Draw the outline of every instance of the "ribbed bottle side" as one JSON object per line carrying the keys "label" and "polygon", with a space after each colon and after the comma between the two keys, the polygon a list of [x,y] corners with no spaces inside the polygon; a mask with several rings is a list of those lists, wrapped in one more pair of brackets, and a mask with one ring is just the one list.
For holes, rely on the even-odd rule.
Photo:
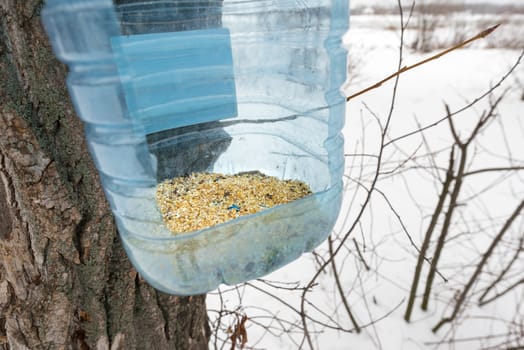
{"label": "ribbed bottle side", "polygon": [[[44,22],[58,57],[70,66],[68,85],[77,112],[86,125],[88,144],[115,212],[124,216],[133,214],[129,203],[145,198],[152,200],[150,191],[134,191],[130,188],[151,188],[157,180],[157,163],[145,138],[134,133],[119,75],[114,59],[110,38],[121,35],[189,30],[221,26],[230,29],[238,110],[237,120],[223,121],[224,129],[234,137],[264,141],[270,139],[275,149],[261,145],[252,146],[248,140],[245,145],[254,152],[264,152],[266,147],[276,154],[281,147],[279,162],[285,162],[287,168],[282,174],[290,176],[303,173],[291,168],[299,168],[304,159],[311,159],[309,167],[324,163],[320,178],[331,172],[329,184],[336,185],[341,177],[343,158],[340,131],[343,125],[344,111],[340,88],[345,78],[345,52],[341,47],[341,36],[347,27],[347,11],[340,1],[293,1],[289,0],[247,1],[147,1],[115,7],[111,1],[100,0],[84,1],[50,1],[43,12]],[[165,89],[162,85],[155,85],[156,77],[154,73],[135,77],[144,87],[152,91]],[[242,154],[227,150],[223,163],[242,162]],[[198,106],[204,103],[201,97],[174,102]],[[203,79],[190,86],[180,86],[181,89],[198,89],[199,84],[213,84],[213,81]],[[176,72],[175,81],[182,73],[190,76],[197,73],[198,67],[191,70]],[[290,156],[296,159],[292,161],[280,160]],[[146,53],[154,58],[155,51]],[[235,154],[228,158],[227,152]],[[177,106],[155,106],[173,108]],[[223,67],[214,67],[218,71]]]}

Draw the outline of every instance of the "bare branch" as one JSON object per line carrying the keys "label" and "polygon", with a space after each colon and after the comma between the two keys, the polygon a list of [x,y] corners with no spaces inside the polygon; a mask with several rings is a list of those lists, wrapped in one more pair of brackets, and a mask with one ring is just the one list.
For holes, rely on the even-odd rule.
{"label": "bare branch", "polygon": [[[467,156],[467,146],[460,147],[459,144],[460,152],[460,157],[459,168],[455,177],[455,182],[452,191],[447,211],[444,218],[443,226],[440,233],[434,255],[431,264],[426,283],[426,285],[421,306],[422,310],[427,310],[429,302],[432,285],[437,267],[451,223],[452,218],[457,204],[458,197],[460,193],[463,181],[463,175],[465,171]],[[452,122],[450,122],[450,126],[453,126]]]}
{"label": "bare branch", "polygon": [[446,115],[448,116],[447,118],[453,138],[455,141],[456,145],[460,146],[458,147],[463,147],[464,145],[460,139],[460,138],[455,128],[452,117],[452,114],[449,108],[449,105],[445,104]]}
{"label": "bare branch", "polygon": [[411,315],[423,265],[429,245],[439,217],[441,215],[448,192],[453,178],[454,156],[454,148],[452,148],[450,155],[448,168],[442,189],[438,201],[437,205],[434,211],[429,225],[424,237],[424,240],[419,253],[409,297],[404,319],[408,322],[410,322]]}
{"label": "bare branch", "polygon": [[359,257],[364,266],[367,271],[370,271],[370,267],[369,266],[365,260],[360,250],[358,243],[355,238],[353,238],[353,242],[354,244]]}
{"label": "bare branch", "polygon": [[482,300],[479,304],[481,306],[483,306],[503,296],[512,290],[517,287],[521,284],[524,284],[524,278],[522,278],[505,289],[501,292],[498,293],[492,297],[487,299]]}
{"label": "bare branch", "polygon": [[[336,264],[334,259],[332,259],[331,262],[333,273],[335,278],[336,286],[345,309],[357,333],[361,333],[361,329],[356,320],[351,310],[346,296],[340,280]],[[328,237],[328,243],[330,254],[333,254],[333,241],[331,237]]]}
{"label": "bare branch", "polygon": [[497,83],[492,86],[484,93],[475,99],[471,102],[465,105],[456,111],[434,122],[410,132],[392,139],[384,145],[387,146],[403,139],[409,137],[436,126],[447,120],[451,116],[456,115],[470,108],[485,98],[493,93],[496,89],[500,87],[505,80],[513,73],[520,64],[524,56],[524,49],[520,54],[516,61],[504,75],[499,79]]}
{"label": "bare branch", "polygon": [[493,172],[514,171],[519,171],[524,170],[524,166],[514,166],[510,167],[499,167],[489,168],[479,169],[467,172],[463,175],[466,176],[475,175],[489,172]]}
{"label": "bare branch", "polygon": [[500,26],[500,24],[497,24],[458,44],[453,46],[430,57],[420,61],[410,66],[405,66],[401,68],[396,72],[369,87],[362,90],[347,97],[346,102],[369,91],[377,88],[381,86],[386,82],[400,75],[401,74],[434,60],[435,60],[451,52],[464,47],[473,42],[480,39],[484,38],[490,34]]}
{"label": "bare branch", "polygon": [[[479,299],[479,305],[482,306],[497,299],[500,296],[504,295],[506,292],[499,293],[493,297],[486,300],[487,295],[503,278],[508,272],[517,260],[520,254],[524,249],[524,234],[519,241],[518,249],[517,247],[512,258],[506,266],[501,272],[498,276],[485,290]],[[524,282],[524,278],[522,281],[516,284]],[[510,287],[507,291],[509,291]]]}

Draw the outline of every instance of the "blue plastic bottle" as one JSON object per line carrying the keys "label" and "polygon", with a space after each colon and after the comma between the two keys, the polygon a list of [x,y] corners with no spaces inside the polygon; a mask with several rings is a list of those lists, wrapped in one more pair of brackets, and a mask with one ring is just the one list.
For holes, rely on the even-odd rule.
{"label": "blue plastic bottle", "polygon": [[[342,130],[345,113],[345,99],[339,90],[346,77],[346,53],[340,42],[349,25],[348,0],[244,0],[130,1],[90,0],[47,0],[42,18],[57,57],[69,66],[68,86],[76,111],[85,124],[86,139],[117,223],[122,242],[134,266],[151,285],[167,293],[185,295],[204,293],[217,287],[220,283],[235,284],[264,275],[286,264],[320,244],[331,231],[340,209],[344,160]],[[163,180],[197,171],[231,174],[248,171],[257,171],[284,179],[297,179],[308,183],[314,194],[299,200],[192,233],[174,235],[165,226],[155,200],[156,185]]]}

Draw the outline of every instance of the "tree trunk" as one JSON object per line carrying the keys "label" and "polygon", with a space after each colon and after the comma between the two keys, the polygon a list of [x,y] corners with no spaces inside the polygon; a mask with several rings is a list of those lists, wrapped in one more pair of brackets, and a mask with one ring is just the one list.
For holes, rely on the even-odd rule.
{"label": "tree trunk", "polygon": [[0,0],[0,349],[206,349],[209,336],[204,296],[180,298],[160,293],[145,283],[130,264],[120,244],[110,210],[105,200],[96,171],[87,152],[81,123],[74,114],[65,85],[66,68],[53,57],[38,15],[43,5],[43,0]]}

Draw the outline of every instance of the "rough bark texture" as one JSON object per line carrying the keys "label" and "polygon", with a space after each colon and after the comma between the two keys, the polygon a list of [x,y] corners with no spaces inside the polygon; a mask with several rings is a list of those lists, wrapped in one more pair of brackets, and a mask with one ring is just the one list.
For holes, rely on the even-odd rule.
{"label": "rough bark texture", "polygon": [[0,0],[0,349],[206,349],[209,335],[204,296],[179,298],[159,293],[144,282],[130,264],[120,244],[109,208],[105,201],[96,171],[87,152],[81,123],[74,114],[64,83],[66,68],[54,59],[40,22],[39,15],[43,0]]}

